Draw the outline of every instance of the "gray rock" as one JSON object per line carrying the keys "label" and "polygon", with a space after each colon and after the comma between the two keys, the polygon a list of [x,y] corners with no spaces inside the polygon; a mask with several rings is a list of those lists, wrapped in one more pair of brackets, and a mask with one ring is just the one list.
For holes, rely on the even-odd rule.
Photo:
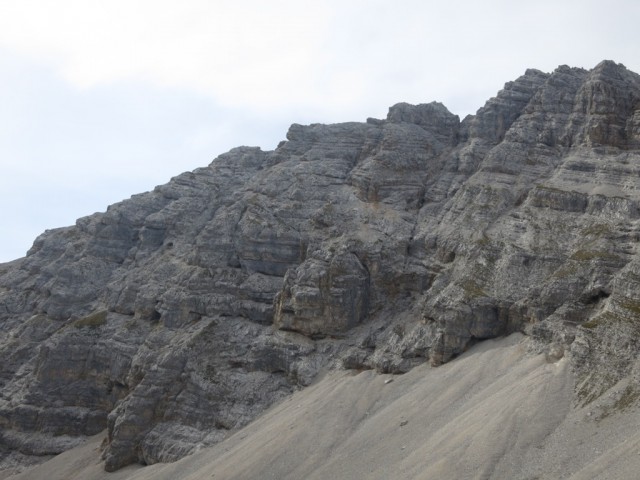
{"label": "gray rock", "polygon": [[353,252],[334,256],[327,260],[320,258],[309,258],[295,269],[290,269],[285,278],[283,290],[276,296],[274,322],[277,328],[297,331],[310,336],[337,334],[348,330],[362,321],[367,317],[369,304],[369,273]]}
{"label": "gray rock", "polygon": [[217,157],[209,166],[176,176],[167,184],[109,207],[106,212],[79,219],[74,226],[47,231],[37,239],[26,257],[0,266],[0,456],[12,459],[59,453],[106,427],[109,438],[103,452],[107,471],[135,462],[150,463],[174,460],[218,441],[329,368],[371,369],[400,374],[427,360],[436,365],[450,360],[478,341],[517,331],[528,333],[551,362],[567,356],[577,375],[576,404],[590,403],[623,376],[639,377],[640,262],[637,247],[640,234],[640,76],[608,60],[590,71],[563,66],[549,74],[530,69],[462,122],[439,103],[392,106],[386,119],[333,125],[292,125],[285,140],[272,153],[244,146]]}

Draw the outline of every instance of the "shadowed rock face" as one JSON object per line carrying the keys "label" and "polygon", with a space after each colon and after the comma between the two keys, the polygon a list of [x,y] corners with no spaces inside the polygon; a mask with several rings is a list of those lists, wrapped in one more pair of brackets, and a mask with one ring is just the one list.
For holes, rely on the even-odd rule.
{"label": "shadowed rock face", "polygon": [[218,157],[207,167],[177,176],[167,184],[77,221],[76,225],[42,233],[26,257],[0,266],[0,455],[45,455],[62,451],[107,427],[109,440],[103,451],[108,471],[135,462],[173,461],[201,446],[214,443],[296,389],[309,384],[320,370],[334,366],[401,373],[426,360],[436,365],[450,360],[477,341],[520,330],[537,338],[541,348],[571,357],[578,380],[576,402],[591,402],[623,375],[639,371],[640,263],[637,250],[640,228],[640,76],[606,60],[590,71],[562,66],[550,74],[529,70],[462,122],[439,103],[391,106],[387,119],[332,125],[291,126],[285,141],[273,152],[243,146]]}

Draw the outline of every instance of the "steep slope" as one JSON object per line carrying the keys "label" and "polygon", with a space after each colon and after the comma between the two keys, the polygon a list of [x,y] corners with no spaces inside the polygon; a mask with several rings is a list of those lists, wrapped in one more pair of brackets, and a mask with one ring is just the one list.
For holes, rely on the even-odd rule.
{"label": "steep slope", "polygon": [[598,478],[635,479],[640,465],[637,409],[617,408],[615,415],[604,415],[593,408],[572,408],[573,379],[568,359],[554,359],[527,353],[530,341],[518,333],[504,339],[487,341],[475,346],[459,358],[439,368],[423,365],[402,376],[380,375],[370,372],[333,372],[317,383],[293,395],[223,442],[174,463],[123,469],[115,474],[106,474],[96,459],[101,437],[10,480],[142,480],[271,478],[284,479],[431,479],[445,477],[460,479],[589,479]]}
{"label": "steep slope", "polygon": [[109,436],[103,452],[108,471],[136,462],[173,461],[203,446],[212,445],[329,368],[375,369],[383,373],[403,373],[428,360],[433,366],[449,361],[478,341],[519,331],[531,336],[538,350],[558,359],[567,353],[576,378],[575,404],[589,404],[622,379],[630,377],[629,396],[637,394],[640,299],[637,242],[640,237],[640,76],[606,60],[590,71],[561,67],[549,75],[532,69],[508,85],[475,114],[461,121],[439,103],[414,106],[400,103],[390,109],[387,119],[334,125],[291,126],[286,140],[272,153],[243,146],[217,158],[208,167],[180,175],[166,185],[110,207],[107,212],[80,219],[75,226],[44,232],[25,258],[0,266],[0,347],[4,361],[0,373],[0,443],[6,464],[28,456],[60,453],[107,427]]}

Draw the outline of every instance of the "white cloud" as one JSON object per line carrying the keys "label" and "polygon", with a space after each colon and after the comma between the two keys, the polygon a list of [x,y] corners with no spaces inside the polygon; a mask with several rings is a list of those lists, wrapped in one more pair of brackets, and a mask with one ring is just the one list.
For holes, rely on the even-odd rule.
{"label": "white cloud", "polygon": [[[460,93],[476,84],[484,86],[477,95],[491,93],[528,67],[554,69],[558,64],[579,62],[590,68],[605,57],[637,64],[635,52],[638,36],[634,23],[640,7],[622,0],[612,0],[604,13],[599,2],[584,0],[521,2],[498,0],[483,2],[464,0],[456,2],[401,0],[394,2],[375,0],[329,0],[314,2],[283,0],[183,0],[179,1],[121,0],[19,0],[4,2],[0,8],[0,46],[42,58],[54,65],[68,82],[86,88],[118,81],[143,80],[157,85],[192,89],[212,97],[218,104],[270,112],[282,108],[315,108],[332,118],[373,108],[377,112],[400,100],[423,101],[466,98]],[[460,113],[470,113],[485,99],[474,95],[475,103],[456,106]],[[625,12],[608,21],[614,11]]]}
{"label": "white cloud", "polygon": [[307,95],[308,79],[313,79],[318,62],[322,62],[322,33],[326,31],[327,11],[321,4],[278,0],[266,2],[241,0],[212,2],[206,1],[83,1],[16,1],[3,11],[0,23],[0,43],[9,48],[42,57],[58,67],[65,79],[78,86],[85,87],[129,79],[145,80],[164,86],[188,87],[212,95],[217,101],[236,106],[241,105],[269,106],[303,100]]}

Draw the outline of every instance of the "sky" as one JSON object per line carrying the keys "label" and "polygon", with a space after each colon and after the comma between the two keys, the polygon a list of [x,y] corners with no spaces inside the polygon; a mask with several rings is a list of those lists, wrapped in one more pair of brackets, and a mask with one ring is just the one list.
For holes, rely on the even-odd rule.
{"label": "sky", "polygon": [[459,0],[455,2],[423,0],[152,0],[0,0],[0,263],[24,256],[36,237],[45,230],[74,224],[77,218],[107,209],[108,205],[153,188],[180,173],[207,165],[218,155],[240,144],[271,150],[285,137],[290,123],[332,123],[385,117],[389,106],[399,102],[420,103],[440,101],[461,118],[474,112],[507,83],[534,67],[549,73],[562,64],[590,69],[604,59],[612,59],[640,73],[640,3],[635,0],[540,0],[533,2]]}

